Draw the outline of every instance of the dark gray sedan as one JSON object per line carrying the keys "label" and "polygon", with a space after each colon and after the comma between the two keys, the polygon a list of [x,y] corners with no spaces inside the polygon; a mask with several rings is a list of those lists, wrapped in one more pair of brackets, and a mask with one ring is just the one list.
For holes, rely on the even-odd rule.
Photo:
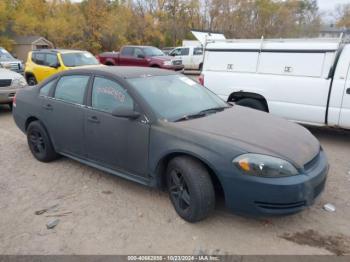
{"label": "dark gray sedan", "polygon": [[222,191],[227,206],[237,212],[256,214],[277,215],[295,213],[312,204],[324,188],[328,169],[327,159],[317,139],[304,128],[298,125],[265,113],[242,107],[229,105],[204,87],[182,75],[160,69],[128,67],[101,67],[66,71],[52,77],[38,86],[22,89],[16,96],[14,103],[14,119],[19,128],[27,135],[29,147],[35,158],[44,162],[54,161],[60,154],[99,169],[149,186],[167,189],[171,200],[178,214],[187,221],[194,222],[206,218],[214,208],[216,196]]}

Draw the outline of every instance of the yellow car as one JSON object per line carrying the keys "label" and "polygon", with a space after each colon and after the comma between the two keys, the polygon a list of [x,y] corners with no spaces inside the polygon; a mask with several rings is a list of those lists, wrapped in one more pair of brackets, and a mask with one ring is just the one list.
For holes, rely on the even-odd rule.
{"label": "yellow car", "polygon": [[36,50],[29,52],[28,57],[25,68],[25,77],[29,85],[35,85],[41,82],[52,75],[57,73],[61,71],[79,67],[91,66],[95,66],[100,64],[96,58],[90,53],[86,51],[73,50],[53,49],[43,49],[41,50]]}

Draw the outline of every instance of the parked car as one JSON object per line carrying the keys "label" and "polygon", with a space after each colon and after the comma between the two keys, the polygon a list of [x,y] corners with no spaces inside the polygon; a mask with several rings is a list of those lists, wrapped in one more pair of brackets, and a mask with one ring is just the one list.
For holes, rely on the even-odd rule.
{"label": "parked car", "polygon": [[184,47],[179,47],[172,50],[169,54],[171,56],[177,57],[177,58],[181,59],[185,69],[192,70],[200,70],[201,72],[203,65],[203,49],[202,47],[192,46],[188,46]]}
{"label": "parked car", "polygon": [[291,120],[310,125],[350,128],[350,75],[349,70],[350,44],[340,45],[338,40],[297,40],[244,40],[238,41],[230,40],[209,42],[206,46],[204,65],[201,80],[204,85],[225,100],[234,102],[241,105],[265,111]]}
{"label": "parked car", "polygon": [[62,72],[52,77],[36,87],[24,89],[17,93],[14,109],[14,118],[17,125],[27,136],[29,148],[36,159],[45,162],[49,162],[62,155],[107,172],[150,186],[168,189],[171,201],[180,216],[190,222],[198,221],[208,216],[215,206],[216,195],[218,191],[224,193],[226,205],[233,210],[253,214],[287,214],[297,212],[312,204],[324,188],[328,169],[327,159],[317,139],[303,127],[266,113],[238,106],[231,106],[210,91],[185,76],[171,71],[151,68],[121,67],[97,67]]}
{"label": "parked car", "polygon": [[25,71],[25,76],[27,81],[29,85],[35,85],[41,82],[52,75],[62,71],[80,67],[93,66],[99,65],[98,60],[90,53],[86,51],[75,50],[55,49],[43,49],[41,50],[36,50],[29,52],[28,57],[26,64]]}
{"label": "parked car", "polygon": [[0,48],[0,63],[4,69],[5,68],[11,70],[20,74],[23,74],[24,72],[24,67],[22,61],[19,60],[15,58],[5,49],[1,47]]}
{"label": "parked car", "polygon": [[112,66],[131,66],[152,67],[161,68],[165,69],[178,71],[183,70],[184,67],[181,59],[177,59],[166,55],[159,49],[155,47],[147,46],[123,46],[120,52],[106,52],[99,55],[97,57],[102,64]]}
{"label": "parked car", "polygon": [[21,74],[11,71],[5,68],[0,64],[0,104],[5,104],[9,105],[10,109],[12,109],[12,105],[13,99],[17,91],[27,85],[27,84],[24,78]]}

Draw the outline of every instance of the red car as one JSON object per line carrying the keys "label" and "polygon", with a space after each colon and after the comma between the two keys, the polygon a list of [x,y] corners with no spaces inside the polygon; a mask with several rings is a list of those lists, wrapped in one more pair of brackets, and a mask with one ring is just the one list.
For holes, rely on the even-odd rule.
{"label": "red car", "polygon": [[107,52],[97,55],[96,58],[103,64],[113,66],[133,66],[150,67],[154,67],[172,70],[178,71],[183,70],[184,66],[181,59],[178,59],[170,56],[166,56],[161,50],[155,47],[149,46],[123,46],[120,52]]}

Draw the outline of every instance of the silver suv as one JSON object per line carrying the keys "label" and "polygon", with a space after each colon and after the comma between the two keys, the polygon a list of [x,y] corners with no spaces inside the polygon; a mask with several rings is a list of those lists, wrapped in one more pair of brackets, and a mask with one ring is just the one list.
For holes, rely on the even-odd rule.
{"label": "silver suv", "polygon": [[24,67],[22,61],[19,60],[15,58],[5,49],[1,47],[0,48],[0,64],[5,68],[16,72],[22,74],[24,74]]}
{"label": "silver suv", "polygon": [[8,104],[10,108],[11,109],[12,109],[12,105],[13,99],[17,91],[27,85],[27,83],[24,77],[20,74],[9,70],[5,68],[0,64],[0,104]]}

